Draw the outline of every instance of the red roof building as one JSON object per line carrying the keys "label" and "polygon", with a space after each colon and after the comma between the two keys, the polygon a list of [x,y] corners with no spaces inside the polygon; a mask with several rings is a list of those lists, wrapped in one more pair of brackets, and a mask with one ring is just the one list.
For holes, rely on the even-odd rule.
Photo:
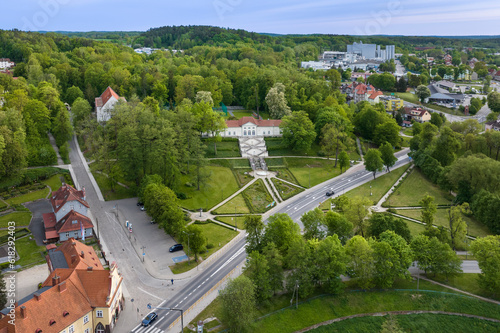
{"label": "red roof building", "polygon": [[242,117],[241,119],[235,120],[226,120],[227,127],[224,132],[221,133],[222,136],[229,137],[253,137],[251,136],[260,137],[277,136],[281,136],[281,130],[280,128],[281,120],[267,120],[257,119],[253,117]]}
{"label": "red roof building", "polygon": [[106,90],[102,93],[100,97],[95,98],[95,103],[97,120],[101,122],[102,121],[108,121],[111,117],[111,111],[116,103],[120,100],[126,102],[126,100],[124,97],[120,97],[112,88],[108,86]]}

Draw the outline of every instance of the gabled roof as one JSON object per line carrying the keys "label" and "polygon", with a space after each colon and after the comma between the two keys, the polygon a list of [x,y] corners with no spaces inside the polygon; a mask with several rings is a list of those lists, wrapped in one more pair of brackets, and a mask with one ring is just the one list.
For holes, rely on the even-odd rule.
{"label": "gabled roof", "polygon": [[256,125],[257,126],[266,127],[270,127],[274,126],[279,127],[280,123],[281,125],[281,120],[264,120],[256,119],[252,117],[242,117],[241,119],[237,120],[226,120],[226,124],[228,128],[232,128],[241,127],[245,124],[248,123],[252,123]]}
{"label": "gabled roof", "polygon": [[58,221],[55,227],[58,233],[68,232],[78,230],[80,230],[82,225],[84,229],[93,228],[93,224],[89,218],[73,210],[72,210]]}
{"label": "gabled roof", "polygon": [[85,200],[85,190],[79,191],[69,185],[65,184],[65,185],[61,186],[57,191],[53,192],[50,200],[53,208],[54,212],[58,212],[67,202],[72,201],[77,201],[89,208],[88,204]]}
{"label": "gabled roof", "polygon": [[103,269],[99,259],[93,248],[75,240],[71,238],[65,242],[55,250],[52,251],[58,252],[62,252],[69,268],[78,269],[87,269],[87,267],[92,267],[95,269]]}
{"label": "gabled roof", "polygon": [[109,100],[112,96],[113,97],[117,100],[121,100],[119,99],[126,101],[124,97],[120,97],[112,88],[108,86],[104,92],[102,93],[100,97],[95,98],[95,103],[97,107],[101,107],[105,105]]}
{"label": "gabled roof", "polygon": [[380,91],[375,91],[377,92],[373,92],[369,97],[369,99],[376,99],[377,96],[383,95],[384,94]]}

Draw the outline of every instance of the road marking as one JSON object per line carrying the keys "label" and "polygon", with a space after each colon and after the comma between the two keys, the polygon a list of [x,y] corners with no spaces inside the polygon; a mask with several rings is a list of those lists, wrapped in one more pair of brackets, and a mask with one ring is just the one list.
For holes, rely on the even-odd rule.
{"label": "road marking", "polygon": [[156,295],[150,293],[146,291],[139,287],[138,288],[138,289],[147,294],[160,300],[164,301],[165,300],[161,298],[156,296]]}
{"label": "road marking", "polygon": [[141,325],[142,324],[138,324],[136,327],[131,330],[131,332],[133,332],[138,329]]}

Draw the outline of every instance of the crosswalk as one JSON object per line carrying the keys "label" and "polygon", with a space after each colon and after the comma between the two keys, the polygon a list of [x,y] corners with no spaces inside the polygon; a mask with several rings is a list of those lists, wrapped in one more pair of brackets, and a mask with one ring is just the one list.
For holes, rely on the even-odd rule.
{"label": "crosswalk", "polygon": [[145,327],[139,326],[135,329],[130,332],[137,333],[164,333],[164,330],[158,328],[153,326]]}

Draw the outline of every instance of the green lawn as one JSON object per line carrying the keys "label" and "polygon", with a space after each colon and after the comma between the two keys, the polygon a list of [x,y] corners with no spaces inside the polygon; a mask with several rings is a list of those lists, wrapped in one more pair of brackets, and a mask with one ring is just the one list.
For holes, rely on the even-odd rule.
{"label": "green lawn", "polygon": [[249,168],[247,169],[237,168],[239,169],[233,169],[233,172],[237,179],[240,186],[242,187],[248,183],[252,180],[253,180],[253,177],[250,175],[248,174],[253,170]]}
{"label": "green lawn", "polygon": [[246,200],[248,206],[249,204],[250,213],[258,214],[259,213],[263,213],[272,208],[270,205],[274,200],[267,190],[262,179],[258,179],[257,181],[244,190],[242,194]]}
{"label": "green lawn", "polygon": [[58,175],[54,175],[47,179],[42,181],[42,183],[43,183],[51,188],[52,192],[54,192],[58,190],[62,185],[61,179],[59,178],[64,176],[61,174],[56,174]]}
{"label": "green lawn", "polygon": [[48,187],[43,188],[43,189],[31,192],[18,196],[5,200],[9,205],[12,205],[24,203],[46,198],[49,193],[49,191]]}
{"label": "green lawn", "polygon": [[[479,286],[478,279],[480,274],[474,273],[462,273],[455,277],[450,277],[447,281],[445,276],[438,275],[436,276],[427,276],[431,279],[451,286],[459,289],[465,291],[478,295],[495,299],[500,301],[500,295],[496,295],[496,297],[486,292]],[[469,256],[469,260],[472,258]]]}
{"label": "green lawn", "polygon": [[280,195],[283,200],[286,200],[295,195],[305,190],[284,182],[280,180],[275,178],[271,178],[271,180],[278,191]]}
{"label": "green lawn", "polygon": [[403,221],[405,221],[408,226],[409,229],[412,237],[415,237],[422,233],[424,230],[425,232],[425,225],[424,225],[407,220],[403,219]]}
{"label": "green lawn", "polygon": [[206,146],[206,157],[212,158],[217,157],[221,158],[222,157],[241,157],[238,141],[237,139],[232,140],[224,139],[224,141],[218,142],[216,143],[217,149],[217,154],[215,154],[215,150],[214,143],[207,139],[203,140],[203,142]]}
{"label": "green lawn", "polygon": [[406,101],[413,103],[418,103],[419,101],[418,97],[416,95],[409,92],[404,92],[406,93],[395,93],[396,97],[398,97]]}
{"label": "green lawn", "polygon": [[266,137],[265,141],[269,156],[318,156],[318,153],[321,149],[318,143],[314,142],[309,150],[301,151],[294,150],[290,148],[282,143],[282,138]]}
{"label": "green lawn", "polygon": [[340,173],[340,168],[334,168],[335,162],[331,160],[304,158],[286,158],[288,168],[297,180],[300,185],[307,188],[312,187],[334,177],[338,176]]}
{"label": "green lawn", "polygon": [[405,128],[402,130],[403,134],[410,136],[413,136],[413,128],[409,127],[411,128],[406,127],[408,128]]}
{"label": "green lawn", "polygon": [[276,172],[276,177],[287,181],[298,185],[298,182],[293,174],[286,168],[281,168],[277,169],[272,169],[272,171]]}
{"label": "green lawn", "polygon": [[[253,117],[253,111],[245,110],[241,110],[243,111],[233,111],[234,116],[238,119],[241,119],[243,117]],[[229,113],[228,114],[229,116]]]}
{"label": "green lawn", "polygon": [[[423,314],[399,315],[394,316],[403,332],[419,332],[432,333],[436,332],[445,333],[468,332],[483,333],[495,332],[500,331],[500,323],[465,317],[425,313]],[[380,332],[383,324],[389,316],[379,317],[381,316],[367,316],[345,320],[316,328],[309,331],[310,333],[343,332]]]}
{"label": "green lawn", "polygon": [[218,208],[214,211],[211,213],[218,214],[246,214],[250,213],[250,211],[246,204],[242,194],[240,193],[222,206]]}
{"label": "green lawn", "polygon": [[[238,232],[211,222],[208,223],[201,223],[196,225],[201,227],[204,236],[207,240],[207,245],[206,243],[207,251],[204,253],[199,255],[204,261],[211,255],[217,251],[238,235]],[[178,274],[189,270],[197,266],[194,261],[190,261],[177,264],[170,267],[173,273]],[[185,251],[187,255],[187,247]]]}
{"label": "green lawn", "polygon": [[3,209],[8,207],[8,205],[2,200],[0,200],[0,211],[5,210]]}
{"label": "green lawn", "polygon": [[[389,173],[383,175],[373,180],[373,176],[370,181],[352,190],[348,191],[345,195],[350,198],[357,196],[368,197],[372,199],[375,205],[389,190],[408,168],[410,165],[406,165],[393,170]],[[370,197],[370,185],[372,194]]]}
{"label": "green lawn", "polygon": [[403,148],[410,147],[410,142],[411,138],[407,137],[400,136],[401,140],[401,147]]}
{"label": "green lawn", "polygon": [[391,207],[419,206],[419,202],[424,195],[428,194],[434,197],[434,202],[439,205],[447,205],[451,204],[453,197],[448,193],[442,190],[436,185],[430,182],[416,167],[412,172],[403,182],[400,187],[396,189],[394,193],[392,193],[384,205],[384,206]]}
{"label": "green lawn", "polygon": [[16,250],[21,258],[15,263],[21,266],[31,265],[33,264],[45,262],[45,246],[37,246],[34,239],[29,240],[30,236],[19,239],[16,240]]}
{"label": "green lawn", "polygon": [[[205,185],[198,191],[195,183],[192,178],[193,178],[194,174],[181,176],[181,184],[179,191],[185,193],[188,198],[180,201],[182,206],[187,209],[196,210],[202,207],[206,212],[224,199],[230,196],[239,189],[237,182],[230,168],[215,166],[207,166],[207,171],[211,173]],[[192,185],[194,186],[186,186],[186,184]]]}
{"label": "green lawn", "polygon": [[31,218],[31,212],[13,212],[5,215],[1,216],[0,217],[0,228],[6,228],[9,226],[8,222],[12,221],[16,222],[15,226],[28,226],[30,222]]}
{"label": "green lawn", "polygon": [[116,184],[114,191],[112,191],[109,182],[108,177],[102,174],[92,171],[93,175],[101,191],[103,196],[106,201],[117,200],[135,197],[135,193],[132,189],[128,189],[120,185]]}
{"label": "green lawn", "polygon": [[239,229],[245,229],[244,221],[245,217],[243,216],[218,216],[216,219],[231,226],[237,227]]}
{"label": "green lawn", "polygon": [[[476,237],[484,237],[492,234],[488,227],[473,218],[466,216],[462,214],[463,221],[464,219],[468,225],[469,231],[469,235]],[[438,226],[442,226],[449,229],[448,214],[448,209],[438,209],[435,215],[435,219],[434,224]],[[416,219],[417,220],[421,220],[421,209],[412,210],[398,210],[397,213],[401,215]]]}

